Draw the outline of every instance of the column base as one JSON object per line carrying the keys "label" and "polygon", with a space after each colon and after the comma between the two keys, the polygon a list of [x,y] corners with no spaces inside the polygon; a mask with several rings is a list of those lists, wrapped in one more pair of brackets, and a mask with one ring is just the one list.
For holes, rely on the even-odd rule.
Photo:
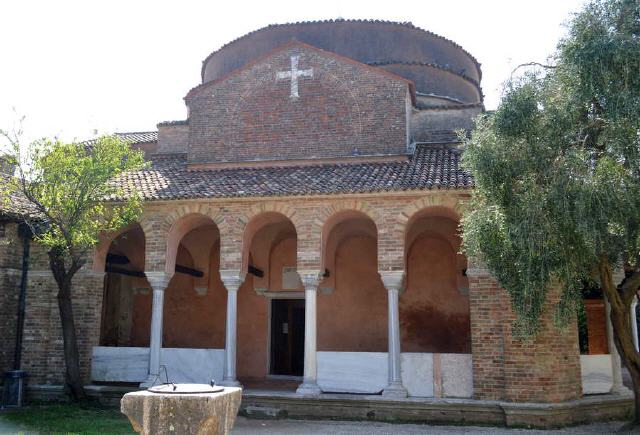
{"label": "column base", "polygon": [[305,381],[301,384],[300,384],[296,391],[297,394],[307,396],[315,396],[319,395],[323,392],[316,383],[312,382]]}
{"label": "column base", "polygon": [[238,387],[242,388],[242,384],[236,379],[223,379],[219,384],[220,386],[229,387]]}
{"label": "column base", "polygon": [[408,397],[407,391],[403,385],[399,382],[391,383],[382,391],[382,397],[397,398],[404,398]]}

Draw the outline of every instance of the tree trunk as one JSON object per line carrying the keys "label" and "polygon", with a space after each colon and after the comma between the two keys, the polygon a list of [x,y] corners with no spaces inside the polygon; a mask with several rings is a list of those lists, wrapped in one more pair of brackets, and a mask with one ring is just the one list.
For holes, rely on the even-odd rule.
{"label": "tree trunk", "polygon": [[57,296],[61,322],[63,338],[64,357],[66,369],[65,374],[65,390],[67,390],[73,401],[83,401],[87,399],[80,372],[79,353],[72,305],[71,290],[71,283],[73,276],[78,268],[73,264],[67,272],[63,260],[54,253],[49,253],[50,261],[50,266],[58,286],[59,291]]}
{"label": "tree trunk", "polygon": [[[614,331],[614,341],[619,354],[624,365],[628,370],[632,379],[634,396],[634,407],[635,411],[634,418],[631,423],[632,426],[640,427],[640,365],[637,360],[637,353],[635,350],[629,322],[627,321],[626,325],[622,326],[623,322],[621,317],[629,317],[630,307],[625,312],[614,312],[613,306],[611,310],[611,319]],[[628,347],[622,343],[631,343],[632,355],[628,355],[624,350]],[[617,329],[615,324],[619,324]],[[623,327],[628,325],[628,329]]]}
{"label": "tree trunk", "polygon": [[614,334],[614,342],[623,363],[630,373],[633,384],[634,400],[634,418],[625,429],[632,427],[640,427],[640,356],[636,350],[633,340],[630,319],[630,313],[631,305],[637,289],[630,291],[618,291],[618,283],[614,282],[610,266],[607,261],[601,260],[599,268],[601,284],[604,293],[608,300],[611,307],[610,318],[612,325]]}

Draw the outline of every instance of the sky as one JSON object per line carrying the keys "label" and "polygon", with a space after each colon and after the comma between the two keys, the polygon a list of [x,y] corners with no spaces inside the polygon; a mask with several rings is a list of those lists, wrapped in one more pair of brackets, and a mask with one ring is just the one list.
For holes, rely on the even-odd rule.
{"label": "sky", "polygon": [[341,18],[379,19],[412,23],[455,41],[477,58],[482,65],[486,109],[495,109],[499,103],[501,86],[515,66],[527,62],[545,62],[566,30],[563,24],[585,4],[585,0],[398,0],[390,1],[288,0],[148,1],[144,0],[72,1],[5,0],[0,2],[0,129],[10,129],[17,119],[24,116],[24,140],[54,136],[64,140],[83,140],[102,133],[155,130],[159,121],[186,119],[186,110],[183,98],[189,89],[199,84],[202,61],[207,55],[227,42],[266,25],[277,23]]}

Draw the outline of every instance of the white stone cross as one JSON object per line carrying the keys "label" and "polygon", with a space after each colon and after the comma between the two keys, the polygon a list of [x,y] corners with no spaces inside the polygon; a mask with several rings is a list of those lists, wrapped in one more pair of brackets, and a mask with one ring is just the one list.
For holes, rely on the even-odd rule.
{"label": "white stone cross", "polygon": [[298,66],[299,56],[291,56],[291,71],[277,72],[277,80],[286,79],[291,79],[291,92],[290,96],[293,100],[299,98],[298,87],[298,77],[313,77],[313,70],[312,68],[304,70],[298,70]]}

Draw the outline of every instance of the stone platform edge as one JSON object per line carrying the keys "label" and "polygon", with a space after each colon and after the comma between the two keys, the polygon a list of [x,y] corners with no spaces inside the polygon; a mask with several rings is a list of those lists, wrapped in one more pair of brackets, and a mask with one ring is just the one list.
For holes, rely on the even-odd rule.
{"label": "stone platform edge", "polygon": [[[603,421],[629,419],[633,412],[633,397],[631,393],[595,395],[560,403],[519,403],[465,399],[447,399],[415,398],[393,399],[377,395],[325,394],[318,396],[302,397],[292,392],[244,390],[239,415],[260,419],[362,420],[389,422],[447,424],[471,424],[516,427],[552,428]],[[90,385],[86,387],[89,397],[105,405],[118,406],[124,393],[139,390],[128,386],[108,386]],[[58,401],[66,399],[61,385],[33,385],[27,387],[27,400]]]}

